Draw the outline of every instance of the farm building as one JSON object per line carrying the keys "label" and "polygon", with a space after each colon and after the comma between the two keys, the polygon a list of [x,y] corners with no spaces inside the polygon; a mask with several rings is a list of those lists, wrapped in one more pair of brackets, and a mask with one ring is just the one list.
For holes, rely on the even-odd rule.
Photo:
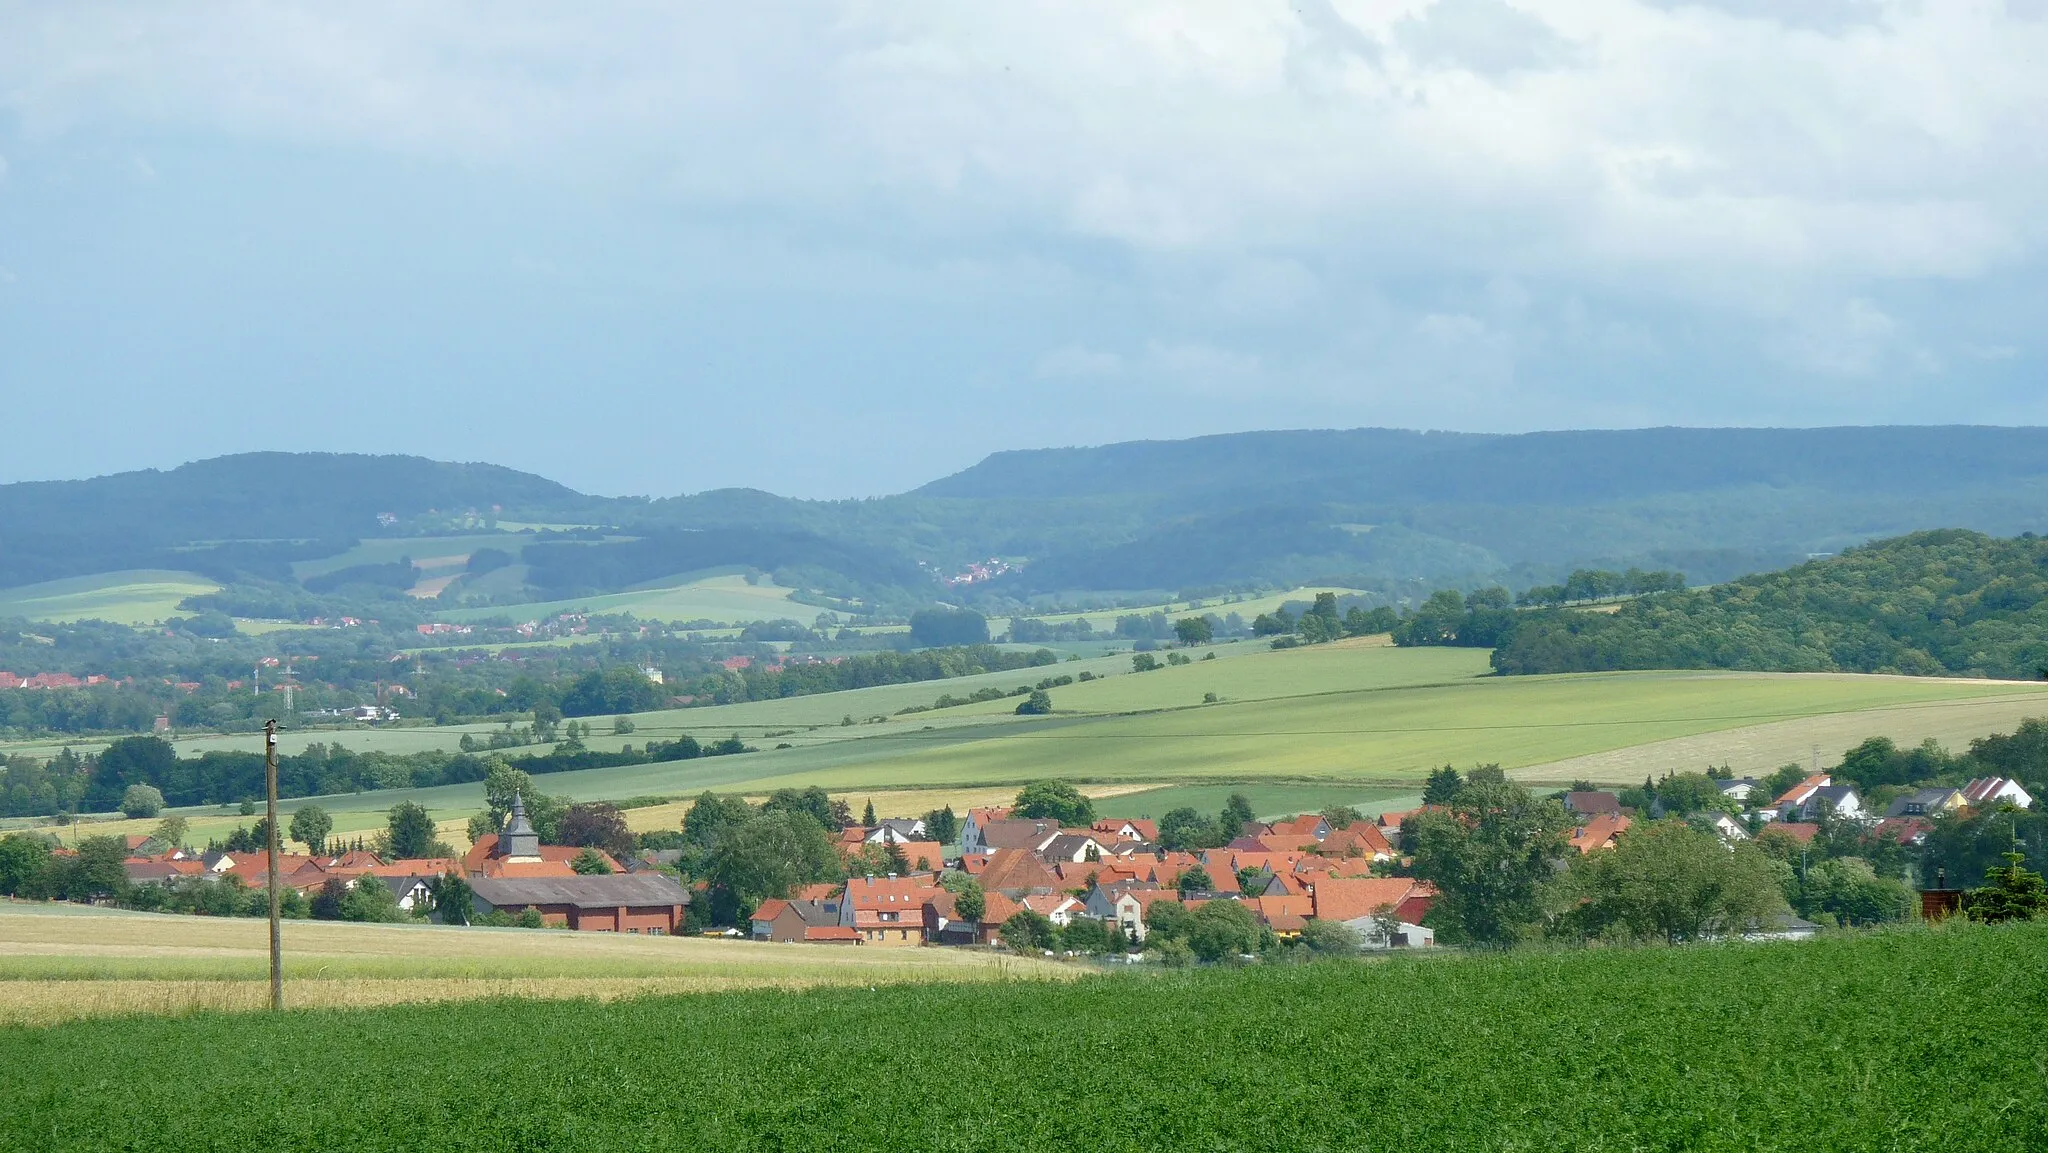
{"label": "farm building", "polygon": [[475,910],[482,915],[498,910],[515,915],[531,908],[539,912],[544,924],[582,931],[607,931],[634,934],[666,935],[680,932],[690,894],[670,876],[653,873],[559,877],[488,877],[471,880]]}

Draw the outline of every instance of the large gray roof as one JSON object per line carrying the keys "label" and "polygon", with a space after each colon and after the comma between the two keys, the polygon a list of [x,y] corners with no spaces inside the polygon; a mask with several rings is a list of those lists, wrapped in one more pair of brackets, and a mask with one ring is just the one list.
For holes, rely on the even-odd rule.
{"label": "large gray roof", "polygon": [[469,882],[476,897],[493,906],[518,905],[568,905],[580,908],[615,908],[619,906],[669,906],[689,904],[690,895],[672,876],[656,873],[641,873],[563,877],[513,878],[477,878]]}

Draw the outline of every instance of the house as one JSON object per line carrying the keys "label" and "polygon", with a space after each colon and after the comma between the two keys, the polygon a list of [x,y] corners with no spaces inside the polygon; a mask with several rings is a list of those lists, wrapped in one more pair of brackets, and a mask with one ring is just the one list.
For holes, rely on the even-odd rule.
{"label": "house", "polygon": [[1811,797],[1815,790],[1832,785],[1831,775],[1825,774],[1815,774],[1804,779],[1793,786],[1775,800],[1775,807],[1782,813],[1799,808]]}
{"label": "house", "polygon": [[879,821],[872,829],[866,829],[863,838],[866,843],[907,843],[924,840],[926,831],[926,824],[922,819],[890,818]]}
{"label": "house", "polygon": [[1340,921],[1357,927],[1383,912],[1392,912],[1406,920],[1419,920],[1434,900],[1435,890],[1426,883],[1410,878],[1331,878],[1319,879],[1308,886],[1313,916],[1318,919]]}
{"label": "house", "polygon": [[1802,845],[1810,843],[1818,833],[1820,827],[1817,823],[1785,821],[1776,821],[1767,826],[1764,832],[1788,837]]}
{"label": "house", "polygon": [[1193,905],[1201,902],[1184,901],[1176,889],[1131,889],[1123,892],[1116,899],[1114,920],[1131,941],[1142,943],[1146,936],[1145,913],[1152,905],[1162,901]]}
{"label": "house", "polygon": [[1564,805],[1569,812],[1584,818],[1589,818],[1604,815],[1620,815],[1621,807],[1617,794],[1610,791],[1568,791],[1564,797]]}
{"label": "house", "polygon": [[1276,936],[1286,940],[1298,937],[1313,913],[1313,899],[1306,895],[1266,895],[1247,901]]}
{"label": "house", "polygon": [[1961,808],[1967,803],[1963,792],[1954,788],[1932,787],[1919,789],[1895,799],[1884,812],[1885,818],[1910,817],[1927,817]]}
{"label": "house", "polygon": [[183,877],[205,874],[205,866],[198,860],[175,860],[159,858],[132,858],[124,861],[124,872],[131,885],[166,884]]}
{"label": "house", "polygon": [[1870,836],[1877,839],[1893,842],[1906,847],[1920,847],[1934,826],[1928,818],[1916,816],[1901,817],[1887,817],[1878,821],[1871,831]]}
{"label": "house", "polygon": [[1155,842],[1158,836],[1156,822],[1148,819],[1103,819],[1093,822],[1092,831],[1098,835],[1113,840],[1128,841]]}
{"label": "house", "polygon": [[1388,860],[1395,856],[1394,847],[1378,826],[1364,822],[1357,822],[1345,828],[1332,832],[1322,843],[1320,850],[1324,855],[1338,857],[1361,857],[1368,860]]}
{"label": "house", "polygon": [[851,878],[847,883],[839,908],[839,925],[856,930],[866,944],[896,947],[925,944],[925,904],[941,892],[932,874],[919,875]]}
{"label": "house", "polygon": [[2023,809],[2033,807],[2032,795],[2017,782],[2004,777],[1990,777],[1970,780],[1961,791],[1969,806],[1983,808],[2006,802]]}
{"label": "house", "polygon": [[[836,943],[861,943],[859,932],[840,924],[839,900],[770,899],[764,902],[753,912],[749,934],[756,940],[783,942],[826,941]],[[816,934],[820,929],[847,929],[846,933]]]}
{"label": "house", "polygon": [[1731,843],[1752,839],[1748,829],[1742,822],[1726,812],[1710,811],[1698,815],[1695,819],[1704,823],[1725,842]]}
{"label": "house", "polygon": [[1091,860],[1100,861],[1106,853],[1104,847],[1091,833],[1064,831],[1052,837],[1037,849],[1038,856],[1049,862],[1083,862]]}
{"label": "house", "polygon": [[1084,899],[1084,914],[1098,920],[1115,922],[1120,920],[1119,901],[1125,893],[1133,891],[1155,891],[1161,889],[1155,881],[1128,881],[1112,884],[1098,884],[1090,889]]}
{"label": "house", "polygon": [[384,876],[377,877],[391,890],[401,910],[410,913],[417,907],[423,905],[431,906],[433,899],[433,884],[442,875],[437,873],[428,875]]}
{"label": "house", "polygon": [[1007,819],[1012,811],[1008,808],[988,807],[984,808],[970,808],[962,824],[961,833],[962,850],[964,854],[984,854],[992,851],[983,838],[990,823]]}
{"label": "house", "polygon": [[1615,813],[1595,816],[1584,825],[1577,827],[1569,838],[1569,843],[1582,854],[1613,848],[1618,837],[1630,827],[1632,822],[1629,817]]}
{"label": "house", "polygon": [[670,935],[680,931],[691,896],[674,878],[658,873],[619,874],[608,875],[530,876],[478,876],[470,880],[474,906],[479,915],[500,911],[515,914],[531,909],[538,911],[544,924],[580,931],[607,931],[631,934]]}
{"label": "house", "polygon": [[1851,786],[1820,785],[1807,792],[1801,802],[1781,812],[1781,816],[1806,821],[1815,821],[1829,814],[1846,819],[1856,819],[1862,815],[1860,798]]}
{"label": "house", "polygon": [[1715,782],[1719,792],[1728,799],[1739,803],[1748,801],[1752,793],[1762,786],[1762,781],[1751,777],[1723,779]]}
{"label": "house", "polygon": [[1032,853],[1021,849],[1003,849],[991,856],[979,873],[978,879],[986,893],[1001,892],[1015,897],[1032,892],[1053,892],[1067,887],[1044,861]]}
{"label": "house", "polygon": [[1320,842],[1330,835],[1331,827],[1326,819],[1316,814],[1307,814],[1275,822],[1270,825],[1267,835],[1295,838],[1308,838]]}
{"label": "house", "polygon": [[994,852],[1004,849],[1020,849],[1036,852],[1062,832],[1058,822],[1050,820],[994,820],[981,827],[978,836],[979,849],[964,849],[968,851]]}
{"label": "house", "polygon": [[1067,927],[1075,918],[1086,916],[1086,906],[1081,899],[1067,893],[1051,893],[1047,894],[1029,894],[1019,899],[1018,904],[1024,908],[1047,917],[1056,927]]}

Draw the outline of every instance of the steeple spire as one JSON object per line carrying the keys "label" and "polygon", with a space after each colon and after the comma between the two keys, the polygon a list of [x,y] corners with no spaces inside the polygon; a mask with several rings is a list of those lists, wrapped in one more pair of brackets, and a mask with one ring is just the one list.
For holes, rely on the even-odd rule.
{"label": "steeple spire", "polygon": [[519,792],[515,791],[507,826],[497,842],[495,855],[502,859],[516,861],[536,861],[540,860],[538,835],[529,822],[524,809],[523,799]]}

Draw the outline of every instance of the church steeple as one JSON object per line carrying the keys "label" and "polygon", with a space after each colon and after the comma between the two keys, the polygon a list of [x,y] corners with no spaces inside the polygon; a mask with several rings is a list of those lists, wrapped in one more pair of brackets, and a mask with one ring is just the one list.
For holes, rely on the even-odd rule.
{"label": "church steeple", "polygon": [[500,836],[493,855],[503,860],[535,862],[540,860],[538,835],[528,821],[520,794],[515,792],[507,826]]}

